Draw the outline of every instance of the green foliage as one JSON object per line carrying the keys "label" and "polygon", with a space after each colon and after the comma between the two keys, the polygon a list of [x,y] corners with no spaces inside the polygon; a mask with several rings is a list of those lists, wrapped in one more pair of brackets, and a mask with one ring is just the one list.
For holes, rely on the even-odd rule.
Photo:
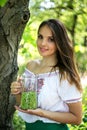
{"label": "green foliage", "polygon": [[35,23],[30,24],[28,23],[26,28],[25,29],[21,42],[21,46],[20,44],[21,48],[19,50],[19,55],[20,53],[23,57],[23,54],[25,58],[29,57],[30,58],[34,58],[38,56],[37,51],[36,44],[37,32],[38,22],[37,24]]}
{"label": "green foliage", "polygon": [[4,4],[8,1],[6,0],[0,0],[0,5],[3,6],[4,6]]}
{"label": "green foliage", "polygon": [[14,130],[25,130],[25,123],[18,115],[18,114],[17,110],[14,114],[13,123]]}
{"label": "green foliage", "polygon": [[38,58],[39,56],[40,58],[38,51],[37,52],[37,47],[35,46],[37,46],[36,42],[37,38],[37,31],[39,24],[39,22],[32,23],[31,20],[27,25],[24,32],[20,45],[18,55],[18,63],[20,67],[19,72],[19,73],[23,72],[26,65],[29,61],[29,60]]}
{"label": "green foliage", "polygon": [[87,73],[87,48],[86,47],[77,45],[78,46],[75,46],[76,59],[79,70],[81,73]]}
{"label": "green foliage", "polygon": [[66,0],[62,0],[56,1],[58,0],[43,0],[45,1],[40,0],[36,1],[37,0],[33,0],[33,3],[31,0],[30,3],[31,17],[32,21],[37,22],[35,21],[40,21],[50,18],[56,18],[61,20],[65,25],[68,30],[69,34],[70,34],[72,39],[74,40],[74,44],[78,43],[79,45],[83,44],[84,40],[84,36],[87,35],[87,30],[86,32],[87,25],[86,27],[87,23],[87,9],[86,4],[87,6],[87,0],[81,1],[83,0],[72,0],[74,1]]}

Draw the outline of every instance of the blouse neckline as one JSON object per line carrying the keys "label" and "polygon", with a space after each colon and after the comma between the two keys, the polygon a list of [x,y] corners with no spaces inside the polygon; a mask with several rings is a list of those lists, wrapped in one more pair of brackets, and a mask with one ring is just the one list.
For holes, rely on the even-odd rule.
{"label": "blouse neckline", "polygon": [[44,75],[49,76],[51,73],[53,75],[58,74],[59,70],[55,70],[55,71],[48,72],[37,74],[36,74],[33,72],[26,68],[25,67],[25,71],[26,71],[30,73],[34,76],[46,76]]}

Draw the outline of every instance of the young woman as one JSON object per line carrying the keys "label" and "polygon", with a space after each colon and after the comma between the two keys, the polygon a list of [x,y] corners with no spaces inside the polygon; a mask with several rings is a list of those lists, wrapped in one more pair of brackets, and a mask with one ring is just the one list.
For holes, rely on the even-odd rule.
{"label": "young woman", "polygon": [[[67,124],[74,124],[78,125],[81,123],[82,115],[82,108],[81,97],[82,87],[80,82],[80,78],[78,73],[74,59],[74,55],[73,46],[69,38],[65,28],[63,24],[58,20],[54,19],[50,19],[42,22],[39,27],[38,31],[37,42],[37,46],[39,53],[42,57],[42,59],[33,61],[31,61],[28,63],[24,73],[28,76],[35,77],[36,75],[38,86],[37,84],[38,94],[38,108],[34,110],[29,109],[27,110],[23,110],[19,107],[15,105],[16,110],[19,110],[19,115],[20,115],[22,119],[24,119],[26,126],[26,130],[69,130]],[[17,102],[20,102],[21,92],[21,83],[16,81],[11,84],[11,93],[16,95]]]}

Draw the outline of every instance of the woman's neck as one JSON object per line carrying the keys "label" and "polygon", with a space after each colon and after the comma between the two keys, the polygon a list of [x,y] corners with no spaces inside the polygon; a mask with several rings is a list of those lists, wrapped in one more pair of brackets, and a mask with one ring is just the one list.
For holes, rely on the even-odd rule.
{"label": "woman's neck", "polygon": [[55,66],[57,62],[57,59],[55,55],[51,55],[53,56],[43,57],[43,58],[40,63],[41,66],[45,66],[50,67]]}

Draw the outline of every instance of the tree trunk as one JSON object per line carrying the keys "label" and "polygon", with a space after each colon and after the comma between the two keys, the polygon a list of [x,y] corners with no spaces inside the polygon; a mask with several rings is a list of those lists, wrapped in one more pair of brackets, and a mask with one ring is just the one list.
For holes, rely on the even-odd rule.
{"label": "tree trunk", "polygon": [[0,130],[12,130],[12,120],[13,114],[15,110],[14,108],[15,100],[14,96],[10,95],[10,86],[12,81],[16,80],[18,70],[17,59],[18,49],[21,38],[25,27],[27,22],[28,22],[30,15],[28,8],[29,2],[29,0],[8,0],[4,7],[0,7]]}

